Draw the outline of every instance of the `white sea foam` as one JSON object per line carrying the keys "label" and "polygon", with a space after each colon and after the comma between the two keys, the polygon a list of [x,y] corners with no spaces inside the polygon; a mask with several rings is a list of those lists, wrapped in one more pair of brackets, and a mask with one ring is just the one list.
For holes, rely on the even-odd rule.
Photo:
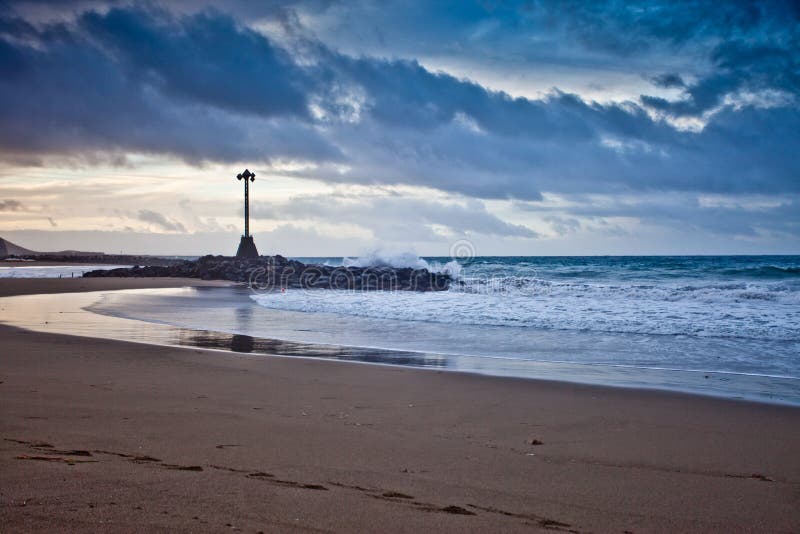
{"label": "white sea foam", "polygon": [[[356,258],[343,258],[341,265],[345,267],[382,267],[426,269],[432,272],[447,274],[457,278],[461,272],[461,266],[457,261],[453,260],[445,263],[435,262],[430,262],[418,256],[412,252],[389,252],[379,249],[367,253]],[[326,264],[331,265],[327,261]]]}
{"label": "white sea foam", "polygon": [[378,249],[367,253],[356,258],[343,257],[342,264],[345,267],[380,267],[411,268],[417,269],[430,268],[427,261],[410,252],[395,252],[393,253]]}
{"label": "white sea foam", "polygon": [[358,292],[317,290],[259,294],[252,296],[257,303],[267,308],[306,312],[319,312],[364,317],[471,325],[514,326],[561,330],[722,337],[800,341],[800,292],[793,285],[780,282],[685,283],[681,282],[652,284],[616,283],[557,282],[534,277],[498,277],[465,280],[448,291],[428,293],[404,292]]}

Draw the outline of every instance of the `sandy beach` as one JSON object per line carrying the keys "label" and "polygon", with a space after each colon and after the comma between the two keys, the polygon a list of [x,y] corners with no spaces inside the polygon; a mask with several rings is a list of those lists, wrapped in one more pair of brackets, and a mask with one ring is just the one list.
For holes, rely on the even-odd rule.
{"label": "sandy beach", "polygon": [[[800,527],[800,409],[666,393],[315,360],[236,355],[190,348],[175,348],[30,332],[0,325],[0,531],[5,532],[48,531],[338,531],[418,531],[727,532],[797,532]],[[0,280],[0,296],[199,284],[195,279]]]}

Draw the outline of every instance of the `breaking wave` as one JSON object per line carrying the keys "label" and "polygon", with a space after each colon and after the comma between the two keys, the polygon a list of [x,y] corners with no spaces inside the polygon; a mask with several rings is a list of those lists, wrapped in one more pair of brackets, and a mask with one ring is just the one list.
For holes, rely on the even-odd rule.
{"label": "breaking wave", "polygon": [[795,278],[800,279],[800,267],[781,267],[769,265],[749,268],[729,269],[722,270],[722,274],[733,276],[741,276],[759,279],[788,279]]}
{"label": "breaking wave", "polygon": [[444,263],[436,261],[428,261],[410,252],[391,253],[381,250],[376,250],[355,258],[350,258],[346,257],[342,259],[341,265],[345,267],[384,267],[401,268],[426,269],[431,272],[446,274],[456,278],[460,275],[462,269],[460,264],[454,260]]}
{"label": "breaking wave", "polygon": [[304,294],[259,295],[254,298],[261,305],[270,308],[400,320],[472,325],[525,327],[552,330],[758,339],[800,342],[800,278],[796,275],[798,259],[790,256],[783,266],[772,258],[766,259],[718,258],[478,258],[462,266],[454,261],[420,258],[413,254],[387,254],[376,252],[357,258],[344,258],[341,264],[347,266],[381,266],[425,268],[438,272],[448,272],[456,278],[449,291],[435,294],[360,293],[312,292]]}

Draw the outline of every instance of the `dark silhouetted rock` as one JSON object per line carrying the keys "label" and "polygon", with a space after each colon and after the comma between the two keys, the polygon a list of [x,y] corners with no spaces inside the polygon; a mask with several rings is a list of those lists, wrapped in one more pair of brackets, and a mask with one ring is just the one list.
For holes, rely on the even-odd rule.
{"label": "dark silhouetted rock", "polygon": [[431,272],[426,269],[379,267],[334,267],[323,265],[310,265],[278,255],[246,259],[207,255],[195,261],[183,261],[169,265],[152,265],[85,272],[84,277],[174,277],[197,278],[205,280],[225,280],[248,283],[252,287],[264,290],[299,289],[382,290],[423,291],[436,291],[447,290],[453,280],[449,275]]}

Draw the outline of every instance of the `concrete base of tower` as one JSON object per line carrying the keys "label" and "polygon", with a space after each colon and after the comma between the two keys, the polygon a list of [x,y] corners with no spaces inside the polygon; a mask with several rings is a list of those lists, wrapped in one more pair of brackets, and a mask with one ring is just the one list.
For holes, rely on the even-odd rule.
{"label": "concrete base of tower", "polygon": [[259,255],[255,244],[252,236],[242,236],[236,255],[237,258],[249,259],[253,258],[257,258]]}

